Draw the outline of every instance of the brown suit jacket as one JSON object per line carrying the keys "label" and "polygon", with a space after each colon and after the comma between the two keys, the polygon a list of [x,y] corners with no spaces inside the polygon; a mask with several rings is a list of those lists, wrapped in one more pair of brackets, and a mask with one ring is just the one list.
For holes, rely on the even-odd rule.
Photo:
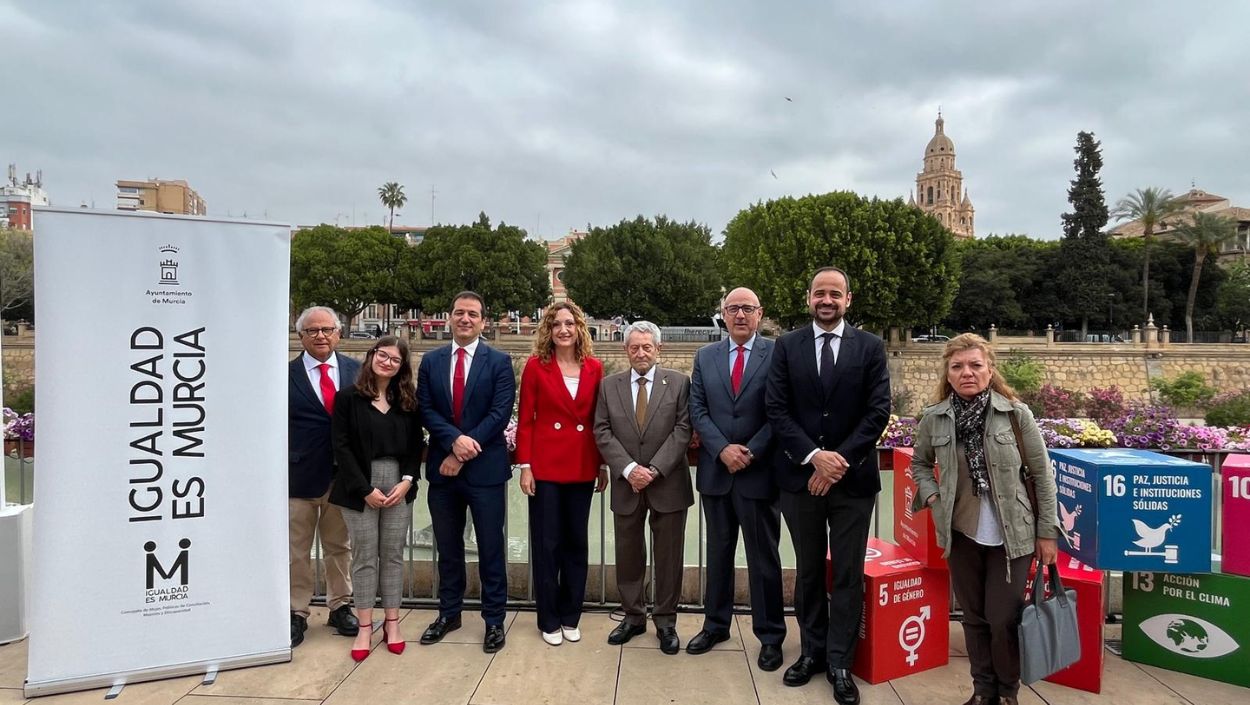
{"label": "brown suit jacket", "polygon": [[[619,515],[635,512],[644,492],[651,509],[660,512],[683,511],[695,503],[687,457],[687,451],[692,433],[688,407],[690,379],[683,374],[656,366],[654,388],[648,388],[648,409],[644,428],[639,429],[636,421],[629,371],[608,376],[603,380],[596,408],[594,430],[596,442],[612,477],[611,510]],[[622,473],[632,461],[644,466],[654,466],[661,474],[641,493],[636,493]]]}

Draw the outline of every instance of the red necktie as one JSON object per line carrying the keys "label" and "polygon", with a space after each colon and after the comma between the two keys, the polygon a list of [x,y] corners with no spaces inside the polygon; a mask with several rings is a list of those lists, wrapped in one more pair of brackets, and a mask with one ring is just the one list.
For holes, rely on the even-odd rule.
{"label": "red necktie", "polygon": [[328,414],[332,415],[336,390],[334,383],[330,375],[330,365],[326,363],[318,365],[321,375],[319,384],[323,403]]}
{"label": "red necktie", "polygon": [[731,375],[732,389],[735,396],[739,394],[744,371],[745,359],[745,347],[740,345],[737,348],[737,354]]}
{"label": "red necktie", "polygon": [[465,348],[457,347],[456,352],[457,358],[454,372],[452,393],[453,415],[453,420],[455,425],[459,426],[463,407],[463,402],[465,382],[464,360],[465,354]]}

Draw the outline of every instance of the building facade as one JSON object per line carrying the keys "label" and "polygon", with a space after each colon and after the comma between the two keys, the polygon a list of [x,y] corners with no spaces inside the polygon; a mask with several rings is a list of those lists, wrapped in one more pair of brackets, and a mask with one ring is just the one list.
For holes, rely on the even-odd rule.
{"label": "building facade", "polygon": [[557,303],[569,300],[563,280],[565,258],[570,254],[572,244],[587,235],[588,231],[570,230],[569,234],[562,238],[545,242],[547,250],[547,268],[552,294],[552,303]]}
{"label": "building facade", "polygon": [[916,189],[914,195],[909,195],[909,203],[932,215],[959,239],[972,239],[975,235],[975,210],[963,182],[962,174],[956,167],[956,156],[953,141],[944,133],[944,120],[939,112],[935,125],[935,133],[926,147],[923,162],[923,170],[916,176]]}
{"label": "building facade", "polygon": [[0,226],[21,230],[31,230],[33,226],[31,206],[48,206],[50,201],[42,187],[42,171],[37,171],[33,179],[28,171],[23,181],[18,181],[16,164],[9,164],[7,179],[0,187]]}
{"label": "building facade", "polygon": [[[1250,208],[1233,206],[1229,198],[1206,192],[1195,187],[1177,198],[1182,206],[1177,215],[1155,226],[1154,236],[1166,240],[1176,240],[1176,229],[1190,221],[1194,212],[1204,212],[1232,219],[1236,222],[1236,237],[1222,246],[1219,258],[1221,262],[1247,258],[1250,254]],[[1129,239],[1142,237],[1144,230],[1140,220],[1132,220],[1118,225],[1109,231],[1112,237]]]}
{"label": "building facade", "polygon": [[150,179],[145,181],[120,180],[116,181],[117,195],[117,210],[140,211],[147,211],[170,214],[195,215],[207,215],[206,201],[184,180],[170,180]]}

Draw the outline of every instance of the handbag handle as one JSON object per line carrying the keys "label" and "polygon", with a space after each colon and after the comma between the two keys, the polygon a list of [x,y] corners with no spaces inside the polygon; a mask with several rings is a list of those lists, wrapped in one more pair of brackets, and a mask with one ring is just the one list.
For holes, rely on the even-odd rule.
{"label": "handbag handle", "polygon": [[1035,606],[1040,606],[1044,600],[1043,577],[1043,570],[1047,570],[1049,577],[1048,583],[1051,591],[1052,598],[1057,599],[1063,608],[1068,608],[1068,599],[1060,577],[1057,565],[1046,566],[1035,560],[1034,563],[1037,567],[1034,578],[1032,589],[1032,601]]}
{"label": "handbag handle", "polygon": [[1019,422],[1014,409],[1008,414],[1021,459],[1021,480],[1024,485],[1034,514],[1035,522],[1039,519],[1038,502],[1035,484],[1032,477],[1032,472],[1028,465],[1026,453]]}

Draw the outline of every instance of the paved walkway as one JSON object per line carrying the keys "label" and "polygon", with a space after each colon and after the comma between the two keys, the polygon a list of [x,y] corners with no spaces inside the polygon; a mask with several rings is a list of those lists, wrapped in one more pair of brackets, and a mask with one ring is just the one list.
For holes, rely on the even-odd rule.
{"label": "paved walkway", "polygon": [[[465,626],[437,645],[424,647],[414,642],[435,613],[422,610],[404,612],[403,632],[411,642],[403,656],[394,656],[380,646],[359,666],[349,658],[350,639],[335,635],[324,625],[326,612],[315,609],[305,643],[294,651],[291,663],[222,672],[214,685],[205,687],[195,677],[129,685],[115,702],[121,705],[332,705],[408,703],[423,705],[528,705],[542,703],[588,705],[796,705],[833,703],[831,687],[820,677],[800,689],[783,686],[780,671],[765,674],[754,665],[759,646],[750,633],[750,617],[738,616],[731,640],[700,656],[662,654],[652,633],[640,636],[624,647],[610,647],[605,641],[614,624],[606,614],[589,614],[582,620],[583,641],[554,648],[542,643],[532,612],[509,613],[508,647],[494,656],[481,652],[482,622],[466,614]],[[1023,704],[1244,705],[1250,701],[1250,690],[1126,662],[1108,652],[1101,696],[1042,682],[1020,693]],[[875,686],[860,683],[863,705],[960,705],[970,694],[961,630],[953,623],[950,665]],[[20,690],[26,671],[26,643],[0,647],[0,705],[25,703]],[[39,705],[103,703],[103,689],[36,699]],[[696,633],[701,617],[682,614],[677,625],[684,641]],[[792,619],[785,649],[787,666],[798,653],[797,629]],[[1118,636],[1118,627],[1109,627],[1108,637]]]}

